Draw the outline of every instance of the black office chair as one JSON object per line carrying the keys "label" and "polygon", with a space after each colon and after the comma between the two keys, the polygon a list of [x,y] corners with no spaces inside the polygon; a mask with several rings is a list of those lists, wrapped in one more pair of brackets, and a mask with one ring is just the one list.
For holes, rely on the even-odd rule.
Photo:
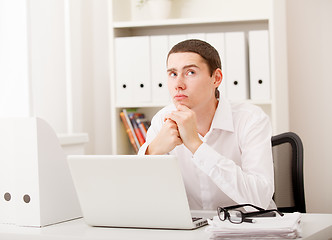
{"label": "black office chair", "polygon": [[287,132],[271,137],[274,165],[275,192],[273,198],[279,210],[283,212],[296,212],[296,211],[304,213],[306,212],[304,188],[303,175],[303,145],[299,136],[292,132]]}

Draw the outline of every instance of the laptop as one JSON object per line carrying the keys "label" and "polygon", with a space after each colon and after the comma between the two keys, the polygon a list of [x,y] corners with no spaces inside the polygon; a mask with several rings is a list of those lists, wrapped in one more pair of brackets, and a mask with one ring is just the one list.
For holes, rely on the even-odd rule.
{"label": "laptop", "polygon": [[81,208],[83,217],[86,223],[91,226],[112,227],[148,228],[169,229],[194,229],[207,224],[207,219],[202,217],[192,216],[190,210],[182,177],[176,156],[168,155],[147,155],[143,156],[133,155],[73,155],[68,157],[68,163]]}

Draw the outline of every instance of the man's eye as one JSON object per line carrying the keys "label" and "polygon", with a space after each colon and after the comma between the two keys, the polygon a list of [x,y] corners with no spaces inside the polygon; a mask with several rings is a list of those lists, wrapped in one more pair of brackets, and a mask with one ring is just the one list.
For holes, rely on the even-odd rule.
{"label": "man's eye", "polygon": [[177,76],[176,73],[172,72],[173,73],[170,73],[171,78],[172,77],[176,77]]}
{"label": "man's eye", "polygon": [[189,71],[188,70],[187,75],[194,75],[196,73],[193,71]]}

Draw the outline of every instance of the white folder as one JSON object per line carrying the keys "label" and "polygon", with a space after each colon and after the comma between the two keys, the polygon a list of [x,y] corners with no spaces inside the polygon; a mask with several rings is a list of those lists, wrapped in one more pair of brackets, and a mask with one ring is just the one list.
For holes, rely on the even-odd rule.
{"label": "white folder", "polygon": [[166,64],[166,60],[168,52],[168,35],[161,35],[159,36],[151,36],[150,39],[151,64],[151,69],[152,91],[152,103],[157,104],[166,105],[170,103],[170,97],[167,84],[168,76],[167,78]]}
{"label": "white folder", "polygon": [[189,33],[191,34],[187,34],[187,39],[196,39],[204,41],[206,40],[206,34],[204,33]]}
{"label": "white folder", "polygon": [[[0,184],[1,196],[7,195],[7,198],[1,198],[1,223],[9,223],[21,226],[27,226],[40,227],[76,218],[81,216],[81,211],[71,177],[64,152],[54,131],[46,122],[38,118],[4,118],[0,120],[0,166],[2,176]],[[3,181],[4,176],[8,181]],[[4,174],[4,170],[9,171]]]}
{"label": "white folder", "polygon": [[226,57],[227,61],[226,68],[226,83],[227,93],[228,99],[236,101],[248,99],[249,95],[248,72],[247,74],[248,69],[247,62],[246,45],[245,36],[244,32],[226,32],[225,35]]}
{"label": "white folder", "polygon": [[175,34],[173,35],[169,35],[169,42],[168,46],[169,50],[175,45],[178,43],[187,39],[187,35],[185,34]]}
{"label": "white folder", "polygon": [[250,98],[253,100],[271,100],[270,79],[270,72],[269,49],[269,38],[267,30],[259,30],[257,31],[249,31],[249,55],[250,77]]}
{"label": "white folder", "polygon": [[14,189],[14,182],[15,178],[13,177],[14,167],[14,162],[7,159],[12,159],[12,155],[16,152],[14,141],[15,138],[10,129],[5,123],[5,125],[0,123],[0,214],[0,223],[8,223],[12,224],[15,222],[15,218],[14,214],[15,207],[13,203],[13,194],[12,190]]}
{"label": "white folder", "polygon": [[135,37],[120,37],[115,39],[115,54],[116,98],[116,103],[119,105],[123,104],[142,103],[151,102],[151,90],[150,67],[149,36],[137,36]]}
{"label": "white folder", "polygon": [[225,44],[225,34],[223,33],[206,33],[206,42],[207,42],[211,45],[218,51],[221,61],[221,63],[223,78],[221,85],[219,87],[220,94],[226,98],[227,97],[225,76],[224,76],[226,73],[226,63]]}

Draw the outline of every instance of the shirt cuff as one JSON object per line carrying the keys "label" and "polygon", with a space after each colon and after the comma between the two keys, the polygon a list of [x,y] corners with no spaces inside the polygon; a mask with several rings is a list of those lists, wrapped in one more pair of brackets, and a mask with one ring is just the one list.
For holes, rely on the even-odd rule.
{"label": "shirt cuff", "polygon": [[138,152],[137,155],[146,155],[146,151],[148,146],[150,145],[146,142],[147,143],[145,143],[140,147]]}
{"label": "shirt cuff", "polygon": [[206,143],[202,143],[199,147],[194,154],[192,158],[196,166],[208,175],[209,175],[211,171],[218,163],[220,159],[220,154],[213,149],[207,144]]}

